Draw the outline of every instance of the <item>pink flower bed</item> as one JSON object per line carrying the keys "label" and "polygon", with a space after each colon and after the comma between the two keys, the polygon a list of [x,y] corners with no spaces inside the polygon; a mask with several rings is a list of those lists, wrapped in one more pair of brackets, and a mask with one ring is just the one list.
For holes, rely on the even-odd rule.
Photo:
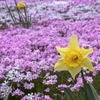
{"label": "pink flower bed", "polygon": [[[71,21],[63,21],[55,19],[54,20],[44,21],[38,22],[29,29],[25,29],[21,27],[17,28],[13,27],[3,30],[0,31],[0,77],[1,83],[0,92],[1,98],[5,97],[8,92],[10,91],[11,99],[16,97],[16,100],[29,100],[26,98],[32,98],[32,100],[53,100],[57,92],[59,93],[61,91],[63,94],[63,88],[66,87],[70,87],[72,91],[77,90],[78,90],[83,86],[80,74],[76,80],[77,80],[76,84],[72,85],[69,84],[72,82],[70,75],[63,76],[64,78],[67,77],[67,80],[62,82],[61,80],[60,82],[61,75],[65,73],[58,72],[54,70],[54,65],[59,58],[60,57],[55,48],[55,46],[57,46],[66,47],[68,43],[69,39],[72,34],[76,34],[78,36],[80,45],[86,48],[92,47],[94,49],[94,53],[90,56],[92,60],[93,64],[95,68],[95,73],[94,71],[93,76],[97,76],[99,72],[100,68],[100,32],[99,34],[100,23],[99,18],[95,18],[94,20],[89,20],[75,21],[77,22]],[[86,80],[92,83],[94,81],[93,80],[92,76],[88,76],[87,75]],[[87,69],[86,74],[87,74],[91,73]],[[66,83],[67,81],[68,85]],[[53,92],[53,97],[52,95]]]}
{"label": "pink flower bed", "polygon": [[[16,27],[14,26],[10,26],[9,22],[8,23],[6,17],[8,17],[8,21],[12,21],[10,20],[12,19],[5,14],[8,14],[1,13],[1,22],[5,23],[6,21],[8,25],[10,27],[4,30],[0,30],[0,99],[4,98],[8,96],[9,96],[9,100],[54,100],[56,95],[59,94],[63,94],[64,92],[64,88],[68,88],[69,86],[72,91],[79,91],[82,86],[83,88],[83,84],[80,73],[76,78],[76,80],[74,83],[72,78],[68,72],[63,71],[61,72],[54,70],[54,65],[59,58],[60,56],[57,51],[55,47],[56,46],[66,47],[68,44],[71,35],[73,34],[77,35],[77,36],[79,40],[79,45],[85,48],[89,48],[92,47],[94,51],[90,56],[92,60],[93,65],[95,69],[96,70],[92,73],[88,70],[87,69],[85,75],[88,75],[84,78],[89,82],[93,84],[96,89],[98,89],[98,95],[100,98],[100,89],[97,83],[94,82],[100,82],[99,80],[100,70],[100,26],[99,3],[94,3],[95,0],[72,0],[72,2],[68,3],[63,2],[62,5],[58,2],[51,3],[51,6],[50,2],[57,1],[63,1],[70,2],[67,0],[42,0],[44,3],[45,4],[41,4],[41,2],[39,2],[24,0],[28,4],[30,4],[29,9],[28,7],[29,12],[33,15],[35,15],[33,11],[37,8],[38,13],[37,14],[34,19],[32,23],[32,26],[28,29],[26,29],[21,26]],[[93,3],[95,4],[87,6],[83,4],[91,4]],[[33,6],[32,5],[36,3],[36,4],[37,5]],[[80,4],[78,5],[73,5],[75,4]],[[13,2],[11,1],[9,0],[9,2]],[[3,11],[7,12],[7,10]],[[46,2],[49,2],[49,3],[45,3]]]}

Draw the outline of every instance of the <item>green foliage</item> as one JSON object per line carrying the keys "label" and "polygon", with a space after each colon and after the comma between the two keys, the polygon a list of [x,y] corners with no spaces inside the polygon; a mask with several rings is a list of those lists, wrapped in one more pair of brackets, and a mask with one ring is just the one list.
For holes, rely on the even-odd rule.
{"label": "green foliage", "polygon": [[77,93],[79,93],[79,96],[80,100],[86,100],[85,92],[82,90],[81,90]]}
{"label": "green foliage", "polygon": [[[8,99],[10,95],[10,90],[9,90],[7,95],[6,96],[3,100],[8,100]],[[13,82],[10,87],[12,88]]]}
{"label": "green foliage", "polygon": [[87,100],[99,100],[98,97],[98,96],[95,89],[94,88],[91,83],[87,83],[86,86],[86,87],[85,91]]}
{"label": "green foliage", "polygon": [[100,83],[100,72],[98,72],[98,74],[94,77],[93,78],[93,85],[96,90],[99,95],[100,93],[100,85],[97,83]]}
{"label": "green foliage", "polygon": [[61,97],[58,95],[57,94],[56,100],[61,100]]}
{"label": "green foliage", "polygon": [[66,96],[67,100],[75,100],[70,89],[69,88],[65,88],[67,89],[64,89],[64,92]]}

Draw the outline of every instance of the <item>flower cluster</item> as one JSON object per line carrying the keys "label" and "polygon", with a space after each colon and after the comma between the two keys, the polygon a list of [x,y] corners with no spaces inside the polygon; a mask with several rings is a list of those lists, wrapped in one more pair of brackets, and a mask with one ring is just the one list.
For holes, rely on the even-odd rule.
{"label": "flower cluster", "polygon": [[[91,61],[93,64],[94,70],[93,74],[88,70],[83,74],[87,74],[86,80],[94,85],[97,90],[100,94],[100,87],[97,85],[99,81],[100,69],[100,18],[97,16],[93,16],[90,18],[88,13],[87,19],[82,17],[83,13],[79,13],[75,10],[78,15],[75,16],[81,15],[78,17],[74,19],[79,19],[77,20],[71,19],[71,18],[70,16],[75,17],[73,9],[70,9],[75,7],[75,5],[71,6],[71,5],[64,6],[62,7],[59,3],[59,5],[56,3],[54,8],[54,3],[49,4],[51,3],[46,3],[43,7],[43,4],[37,6],[42,12],[41,8],[45,10],[44,6],[47,7],[49,11],[47,16],[49,20],[45,17],[45,22],[44,19],[40,21],[38,20],[35,22],[34,20],[34,25],[28,29],[25,29],[21,27],[13,27],[13,26],[4,30],[0,30],[0,98],[4,98],[8,93],[9,91],[10,95],[10,100],[14,98],[18,100],[53,100],[55,99],[55,95],[61,93],[63,94],[63,88],[65,88],[70,87],[72,91],[78,90],[83,86],[82,82],[81,75],[77,75],[76,78],[76,82],[74,83],[69,73],[61,72],[54,70],[54,66],[57,61],[60,57],[59,53],[56,50],[55,46],[65,47],[69,44],[68,43],[72,34],[78,35],[77,36],[79,40],[79,46],[84,48],[87,49],[92,47],[94,51],[94,53],[89,55],[90,58],[91,56]],[[66,12],[66,9],[69,9],[67,13],[71,11],[73,12],[73,15],[71,12],[69,17],[70,19],[70,20],[60,20],[61,17],[56,13],[56,17],[50,13],[54,14],[49,8],[51,7],[52,11],[54,9],[61,14]],[[87,11],[88,11],[88,5],[86,9],[84,5],[77,5],[75,9],[77,9],[81,7],[81,12],[84,12],[83,8]],[[91,13],[95,9],[99,9],[99,3],[96,7],[98,8],[93,7],[96,4],[92,5],[92,9]],[[6,85],[5,81],[8,81]],[[47,4],[50,6],[48,8]],[[95,15],[99,12],[95,12],[97,13],[93,15]],[[39,18],[37,14],[37,19]],[[56,19],[53,18],[58,18]]]}

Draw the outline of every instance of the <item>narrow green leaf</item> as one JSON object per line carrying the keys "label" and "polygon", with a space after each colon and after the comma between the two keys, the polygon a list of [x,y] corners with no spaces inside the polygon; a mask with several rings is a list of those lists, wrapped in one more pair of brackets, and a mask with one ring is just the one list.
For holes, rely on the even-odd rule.
{"label": "narrow green leaf", "polygon": [[88,100],[99,100],[98,97],[98,96],[95,89],[94,88],[91,83],[87,83],[86,86],[86,91],[85,89],[86,95]]}
{"label": "narrow green leaf", "polygon": [[61,100],[61,98],[58,94],[56,97],[56,100]]}
{"label": "narrow green leaf", "polygon": [[16,22],[13,16],[13,14],[7,4],[6,5],[6,6],[11,17],[14,23],[15,25],[16,23]]}
{"label": "narrow green leaf", "polygon": [[79,91],[79,96],[80,100],[86,100],[85,92],[82,90]]}
{"label": "narrow green leaf", "polygon": [[8,91],[8,93],[4,99],[2,100],[8,100],[9,96],[11,92],[10,88],[12,88],[13,83],[12,83]]}
{"label": "narrow green leaf", "polygon": [[64,91],[65,94],[68,100],[75,100],[72,94],[70,89],[69,88],[65,88]]}
{"label": "narrow green leaf", "polygon": [[16,0],[14,0],[15,4],[17,8],[17,12],[19,17],[20,22],[21,21],[20,10],[18,9]]}
{"label": "narrow green leaf", "polygon": [[27,19],[28,21],[27,17],[27,14],[26,7],[24,8],[25,20],[27,24]]}

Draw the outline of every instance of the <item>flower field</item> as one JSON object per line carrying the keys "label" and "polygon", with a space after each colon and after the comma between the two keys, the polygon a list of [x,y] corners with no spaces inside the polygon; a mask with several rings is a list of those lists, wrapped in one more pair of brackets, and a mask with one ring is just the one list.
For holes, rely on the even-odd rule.
{"label": "flower field", "polygon": [[70,88],[73,93],[75,100],[80,100],[77,92],[84,87],[81,74],[79,72],[76,76],[74,80],[71,75],[68,71],[60,71],[53,68],[60,57],[59,51],[58,53],[55,46],[59,46],[65,48],[68,44],[73,33],[77,36],[79,42],[79,46],[86,49],[93,48],[93,52],[89,56],[90,59],[94,68],[94,72],[84,68],[84,77],[86,81],[92,84],[97,92],[99,100],[100,98],[100,2],[99,0],[93,1],[95,0],[84,0],[79,2],[79,0],[74,0],[70,1],[66,0],[36,0],[24,0],[25,4],[27,5],[28,15],[32,16],[31,25],[29,28],[24,28],[21,24],[14,25],[13,21],[7,9],[6,4],[13,10],[15,15],[18,19],[18,15],[16,11],[15,6],[16,6],[13,1],[8,0],[9,2],[4,1],[0,1],[0,58],[0,100],[57,100],[56,97],[58,94],[63,100],[67,100],[64,94],[64,88]]}

